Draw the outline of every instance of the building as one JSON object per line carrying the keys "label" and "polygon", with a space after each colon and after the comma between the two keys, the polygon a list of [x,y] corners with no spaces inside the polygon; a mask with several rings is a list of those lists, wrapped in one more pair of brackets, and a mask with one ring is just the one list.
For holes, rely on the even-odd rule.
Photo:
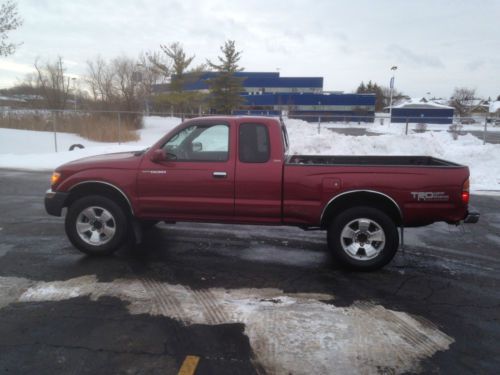
{"label": "building", "polygon": [[421,99],[411,99],[402,103],[392,107],[391,123],[404,123],[408,122],[415,123],[453,124],[454,108],[452,107],[426,100],[425,97]]}
{"label": "building", "polygon": [[[375,94],[350,94],[323,92],[323,77],[281,77],[279,72],[239,72],[234,75],[242,79],[243,90],[241,94],[245,101],[242,107],[232,113],[237,114],[260,115],[277,115],[286,114],[290,117],[299,117],[309,121],[317,121],[321,116],[321,120],[330,121],[334,120],[341,121],[348,119],[356,121],[373,121],[375,106]],[[217,72],[204,72],[195,79],[184,84],[185,91],[192,91],[209,92],[209,86],[208,81],[215,76]],[[169,84],[162,85],[155,85],[154,89],[155,93],[168,92]]]}
{"label": "building", "polygon": [[500,116],[500,101],[492,101],[489,105],[489,113],[498,116]]}

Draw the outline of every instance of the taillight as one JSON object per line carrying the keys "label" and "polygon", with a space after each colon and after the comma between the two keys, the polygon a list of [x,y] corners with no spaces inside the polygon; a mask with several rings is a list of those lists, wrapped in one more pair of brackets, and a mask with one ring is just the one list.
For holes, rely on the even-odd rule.
{"label": "taillight", "polygon": [[470,188],[470,184],[469,179],[468,179],[464,182],[461,196],[463,204],[468,204],[469,202],[470,194],[469,192]]}

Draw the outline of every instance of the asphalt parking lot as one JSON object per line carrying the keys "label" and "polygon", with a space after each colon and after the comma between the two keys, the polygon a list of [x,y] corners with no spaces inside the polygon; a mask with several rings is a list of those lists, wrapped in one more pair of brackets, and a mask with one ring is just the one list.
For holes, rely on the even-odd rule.
{"label": "asphalt parking lot", "polygon": [[472,196],[472,203],[481,213],[480,223],[463,228],[439,224],[406,231],[406,250],[398,254],[393,262],[381,271],[366,273],[347,272],[339,268],[326,252],[325,234],[321,232],[304,232],[299,229],[181,223],[174,225],[161,224],[147,233],[144,243],[136,249],[125,249],[108,258],[89,258],[72,248],[64,234],[63,219],[45,215],[42,198],[48,184],[48,173],[0,170],[0,372],[7,374],[177,374],[190,359],[195,374],[388,374],[411,373],[453,374],[497,374],[500,367],[500,196]]}

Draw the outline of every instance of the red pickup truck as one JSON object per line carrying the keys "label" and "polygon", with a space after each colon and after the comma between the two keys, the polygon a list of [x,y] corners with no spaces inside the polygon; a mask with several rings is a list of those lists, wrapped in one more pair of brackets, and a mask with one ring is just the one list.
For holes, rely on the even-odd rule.
{"label": "red pickup truck", "polygon": [[61,216],[63,207],[67,207],[65,226],[67,236],[75,247],[88,254],[109,254],[131,239],[130,232],[137,239],[141,233],[140,228],[161,221],[172,222],[183,221],[296,226],[307,230],[318,229],[327,230],[328,247],[342,265],[361,270],[377,269],[388,263],[396,253],[405,227],[421,226],[440,221],[454,224],[477,222],[480,214],[468,211],[469,191],[469,171],[467,167],[426,156],[323,156],[289,155],[287,131],[283,121],[279,118],[226,116],[191,119],[179,125],[148,149],[142,151],[110,154],[80,159],[58,167],[53,174],[51,188],[45,195],[45,207],[49,214]]}

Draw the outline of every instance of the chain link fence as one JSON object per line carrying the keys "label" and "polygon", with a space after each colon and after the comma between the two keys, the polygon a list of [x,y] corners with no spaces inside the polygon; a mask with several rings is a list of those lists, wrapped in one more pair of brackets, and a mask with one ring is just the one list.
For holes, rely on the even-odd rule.
{"label": "chain link fence", "polygon": [[[330,113],[321,113],[297,114],[284,112],[282,116],[287,121],[302,120],[310,126],[316,127],[319,135],[326,130],[354,136],[387,133],[405,135],[427,132],[445,131],[450,133],[455,139],[469,133],[483,140],[483,143],[500,143],[500,117],[477,116],[471,117],[421,117],[397,117],[384,113],[379,113],[372,115],[334,115]],[[109,111],[51,110],[29,110],[3,109],[0,113],[0,128],[49,132],[53,135],[54,152],[61,151],[57,135],[63,133],[75,134],[90,141],[119,143],[139,141],[139,130],[143,128],[146,116],[143,112]],[[184,119],[198,117],[200,113],[149,112],[148,117],[152,116],[178,119],[179,123]],[[258,115],[269,116],[280,116],[276,111],[259,111]],[[239,115],[254,115],[253,111],[238,111]]]}

